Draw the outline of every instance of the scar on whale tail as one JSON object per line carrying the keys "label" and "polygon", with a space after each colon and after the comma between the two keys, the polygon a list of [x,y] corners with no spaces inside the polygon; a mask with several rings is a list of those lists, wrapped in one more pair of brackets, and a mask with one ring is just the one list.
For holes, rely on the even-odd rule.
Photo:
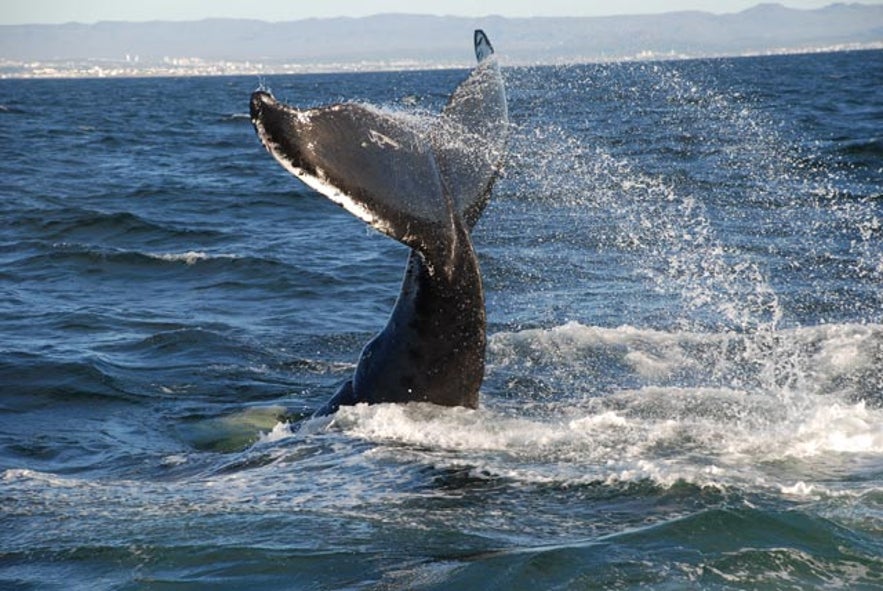
{"label": "scar on whale tail", "polygon": [[473,38],[478,65],[453,93],[439,116],[429,125],[367,105],[347,103],[302,110],[278,103],[268,92],[258,91],[251,96],[251,119],[264,146],[282,166],[309,186],[373,227],[411,248],[400,293],[386,327],[365,346],[354,374],[316,415],[331,414],[340,406],[361,403],[424,401],[446,406],[476,407],[484,370],[486,326],[483,286],[470,232],[484,210],[504,156],[508,133],[508,112],[502,77],[491,43],[482,31],[476,30]]}

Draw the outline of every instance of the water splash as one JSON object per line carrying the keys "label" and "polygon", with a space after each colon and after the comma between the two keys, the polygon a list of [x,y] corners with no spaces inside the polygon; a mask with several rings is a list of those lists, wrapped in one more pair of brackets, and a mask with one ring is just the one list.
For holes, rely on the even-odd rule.
{"label": "water splash", "polygon": [[[560,248],[593,247],[618,260],[630,281],[639,281],[670,315],[674,299],[678,314],[656,323],[665,328],[721,334],[738,345],[741,366],[750,359],[754,378],[764,379],[767,390],[800,389],[806,377],[795,368],[794,352],[782,343],[780,329],[809,323],[846,321],[880,323],[883,306],[880,269],[883,253],[878,239],[880,223],[873,198],[843,199],[839,188],[849,184],[827,159],[819,159],[762,110],[758,100],[734,90],[719,89],[710,65],[688,72],[685,66],[672,63],[562,69],[555,92],[534,88],[534,83],[548,83],[548,76],[525,71],[511,77],[512,94],[564,95],[560,102],[573,105],[575,96],[583,96],[584,125],[552,126],[542,114],[524,117],[513,139],[505,190],[514,197],[566,211],[555,218]],[[642,125],[671,128],[669,141],[624,153],[604,116],[624,116],[623,100],[633,106],[632,119],[617,119],[612,127],[640,132]],[[835,271],[856,286],[855,293],[832,291],[826,272]],[[712,364],[725,375],[726,355]],[[555,279],[546,278],[537,284],[555,290]],[[645,84],[623,86],[622,80],[634,80],[636,74]],[[583,235],[593,232],[595,242],[587,247]],[[629,68],[629,76],[617,76],[617,68]],[[571,274],[560,281],[577,283]]]}

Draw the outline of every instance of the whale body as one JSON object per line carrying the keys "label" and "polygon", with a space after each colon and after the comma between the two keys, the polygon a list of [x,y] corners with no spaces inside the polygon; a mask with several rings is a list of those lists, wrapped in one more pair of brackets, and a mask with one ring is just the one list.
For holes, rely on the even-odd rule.
{"label": "whale body", "polygon": [[302,110],[280,103],[262,89],[251,96],[251,118],[260,140],[274,158],[301,181],[384,234],[405,244],[411,249],[398,299],[385,328],[364,347],[353,376],[316,415],[332,414],[343,404],[422,401],[445,406],[477,407],[484,370],[486,323],[484,295],[478,261],[472,244],[471,231],[486,206],[504,156],[509,127],[506,96],[498,62],[487,36],[478,29],[473,36],[477,66],[452,94],[443,111],[430,122],[357,103],[344,103]]}

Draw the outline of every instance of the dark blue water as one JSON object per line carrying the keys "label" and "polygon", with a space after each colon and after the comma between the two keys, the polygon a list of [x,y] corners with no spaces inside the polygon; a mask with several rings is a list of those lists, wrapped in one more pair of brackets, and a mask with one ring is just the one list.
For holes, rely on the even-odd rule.
{"label": "dark blue water", "polygon": [[690,588],[718,589],[879,588],[883,585],[883,247],[883,51],[798,56],[505,70],[514,136],[505,172],[474,237],[486,281],[489,321],[488,369],[479,410],[385,405],[344,409],[331,419],[306,420],[351,373],[363,343],[383,326],[396,296],[407,252],[291,178],[260,146],[246,114],[249,95],[261,82],[286,101],[307,106],[351,98],[403,113],[438,111],[465,71],[228,78],[0,81],[0,587],[7,589],[483,589]]}

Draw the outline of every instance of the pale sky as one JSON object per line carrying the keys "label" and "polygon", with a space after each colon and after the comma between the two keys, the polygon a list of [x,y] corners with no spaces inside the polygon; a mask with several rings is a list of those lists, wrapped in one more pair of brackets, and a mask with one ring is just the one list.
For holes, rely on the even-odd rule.
{"label": "pale sky", "polygon": [[[112,0],[0,0],[0,24],[51,23],[77,22],[90,23],[105,20],[145,21],[154,20],[197,20],[205,18],[251,18],[269,21],[283,21],[317,17],[349,16],[354,17],[393,12],[400,13],[466,16],[500,15],[510,17],[541,16],[599,16],[619,14],[649,14],[682,10],[700,10],[719,14],[737,12],[758,4],[764,0],[615,0],[440,0],[419,1],[415,0]],[[837,0],[777,0],[790,8],[812,9],[828,5]],[[860,0],[864,4],[882,4],[883,0]]]}

